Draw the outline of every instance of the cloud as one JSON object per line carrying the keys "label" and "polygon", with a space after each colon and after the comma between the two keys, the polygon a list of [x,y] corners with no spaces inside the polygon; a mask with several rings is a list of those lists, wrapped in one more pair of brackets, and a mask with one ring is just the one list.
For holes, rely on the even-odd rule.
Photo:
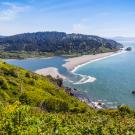
{"label": "cloud", "polygon": [[6,2],[2,2],[4,3],[0,3],[0,21],[8,21],[13,19],[17,17],[16,16],[20,13],[25,12],[29,7],[30,6],[19,5],[14,3]]}

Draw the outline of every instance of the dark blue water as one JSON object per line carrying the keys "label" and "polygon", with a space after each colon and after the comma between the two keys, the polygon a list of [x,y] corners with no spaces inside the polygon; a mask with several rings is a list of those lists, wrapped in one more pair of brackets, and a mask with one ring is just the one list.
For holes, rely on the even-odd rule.
{"label": "dark blue water", "polygon": [[[89,96],[95,101],[99,100],[104,103],[105,103],[106,106],[113,107],[123,104],[129,105],[131,107],[135,108],[135,95],[132,95],[132,90],[135,90],[135,52],[134,47],[135,49],[135,43],[123,43],[127,46],[132,46],[133,50],[130,52],[123,53],[123,54],[112,57],[102,60],[89,64],[86,65],[76,70],[76,73],[88,76],[96,77],[96,81],[92,83],[88,82],[89,83],[79,84],[75,84],[71,82],[65,82],[65,85],[68,86],[79,89],[85,96]],[[70,73],[63,67],[62,66],[65,62],[65,58],[63,57],[52,57],[54,58],[44,59],[38,59],[16,60],[6,60],[8,63],[25,68],[26,69],[33,71],[47,67],[54,67],[58,68],[60,73],[71,77],[71,73]],[[72,75],[72,77],[74,76],[76,75]]]}

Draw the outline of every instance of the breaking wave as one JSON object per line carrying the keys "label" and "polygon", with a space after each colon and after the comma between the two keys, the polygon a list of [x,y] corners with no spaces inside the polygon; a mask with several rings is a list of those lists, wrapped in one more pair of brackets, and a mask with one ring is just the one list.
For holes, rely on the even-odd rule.
{"label": "breaking wave", "polygon": [[92,83],[96,81],[96,78],[95,77],[87,76],[87,75],[75,74],[78,75],[82,78],[78,81],[73,83],[74,84],[79,84]]}

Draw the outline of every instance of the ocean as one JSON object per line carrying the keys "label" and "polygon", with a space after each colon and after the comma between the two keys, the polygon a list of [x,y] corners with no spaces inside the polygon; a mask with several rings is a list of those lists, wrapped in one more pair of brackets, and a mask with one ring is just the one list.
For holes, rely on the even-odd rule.
{"label": "ocean", "polygon": [[63,67],[62,66],[65,62],[66,58],[62,57],[56,57],[44,59],[40,59],[38,58],[34,59],[18,60],[6,60],[7,63],[15,65],[22,67],[31,71],[35,71],[35,70],[47,67],[54,67],[58,68],[60,73],[65,75],[69,77],[71,81],[68,81],[64,82],[64,85],[70,87],[78,89],[80,93],[87,97],[90,97],[93,101],[97,101],[102,103],[104,107],[115,108],[119,105],[127,105],[131,107],[131,108],[135,108],[135,95],[132,94],[132,91],[135,90],[135,42],[122,42],[126,47],[130,46],[132,47],[132,51],[127,52],[111,57],[91,63],[85,65],[78,68],[72,73],[70,73]]}

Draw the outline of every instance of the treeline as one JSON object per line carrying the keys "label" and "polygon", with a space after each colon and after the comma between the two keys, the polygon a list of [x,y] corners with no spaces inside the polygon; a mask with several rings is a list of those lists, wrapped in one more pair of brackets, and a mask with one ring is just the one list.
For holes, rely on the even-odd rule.
{"label": "treeline", "polygon": [[112,40],[106,39],[100,37],[87,35],[77,34],[68,34],[61,32],[39,32],[35,33],[27,33],[11,36],[0,38],[0,49],[4,51],[8,51],[12,52],[17,51],[27,51],[46,52],[52,52],[56,54],[63,54],[82,53],[100,53],[105,52],[118,50],[122,45]]}

